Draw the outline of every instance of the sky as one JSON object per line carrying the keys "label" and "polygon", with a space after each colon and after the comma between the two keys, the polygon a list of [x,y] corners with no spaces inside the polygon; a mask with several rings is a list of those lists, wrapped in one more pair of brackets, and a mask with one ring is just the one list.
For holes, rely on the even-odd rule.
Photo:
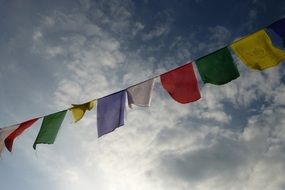
{"label": "sky", "polygon": [[[249,69],[233,55],[241,75],[238,79],[222,86],[203,84],[197,73],[202,98],[196,102],[184,105],[175,102],[163,89],[158,77],[154,87],[151,108],[128,108],[124,126],[101,138],[97,139],[96,109],[89,111],[80,122],[74,124],[68,113],[53,145],[38,145],[36,151],[31,148],[40,128],[40,120],[14,142],[13,152],[4,151],[0,160],[0,175],[1,189],[10,190],[65,190],[93,189],[102,190],[216,190],[278,190],[285,189],[285,68],[283,64],[261,72]],[[182,0],[178,1],[164,0],[151,1],[147,0],[136,1],[126,0],[62,0],[58,1],[30,0],[0,0],[0,128],[36,117],[66,109],[72,104],[81,103],[115,92],[201,57],[261,28],[285,16],[285,1],[279,0],[215,0]],[[278,39],[274,38],[278,46]]]}

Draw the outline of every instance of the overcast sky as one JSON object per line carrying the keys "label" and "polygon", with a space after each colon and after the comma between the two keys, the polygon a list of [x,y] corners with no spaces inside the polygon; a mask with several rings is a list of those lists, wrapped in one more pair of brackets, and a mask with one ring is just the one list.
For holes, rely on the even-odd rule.
{"label": "overcast sky", "polygon": [[[0,161],[0,189],[7,190],[94,190],[223,190],[280,190],[285,188],[285,67],[281,65],[262,72],[247,69],[243,64],[236,59],[241,76],[236,80],[223,86],[203,85],[197,73],[202,99],[194,103],[183,105],[176,102],[162,89],[159,78],[155,82],[151,108],[127,108],[126,125],[109,134],[97,139],[96,109],[86,114],[80,122],[73,124],[68,113],[54,145],[38,145],[35,152],[32,146],[41,125],[40,120],[15,141],[12,154],[5,150]],[[6,126],[67,108],[73,103],[83,103],[89,100],[109,94],[188,62],[224,46],[241,37],[265,26],[285,16],[285,0],[218,0],[214,1],[210,0],[143,0],[139,1],[123,0],[49,0],[0,0],[0,127]]]}

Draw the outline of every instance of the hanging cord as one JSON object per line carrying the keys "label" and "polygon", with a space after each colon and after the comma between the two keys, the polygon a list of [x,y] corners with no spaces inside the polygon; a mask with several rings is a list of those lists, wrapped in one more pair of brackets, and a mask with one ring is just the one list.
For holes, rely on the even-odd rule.
{"label": "hanging cord", "polygon": [[[263,29],[264,29],[267,33],[266,28],[284,18],[281,18],[262,28],[260,28],[256,30],[255,31],[248,34],[233,42],[228,44],[221,48],[212,52],[201,57],[188,62],[182,65],[171,69],[162,73],[156,75],[143,81],[132,85],[126,88],[115,92],[98,98],[90,100],[91,101],[84,102],[87,103],[93,101],[100,100],[98,99],[104,98],[125,90],[131,87],[133,87],[137,85],[141,84],[149,80],[157,78],[162,75],[172,71],[180,68],[190,63],[195,63],[195,60],[204,58],[205,57],[220,50],[221,49],[225,48],[244,39],[253,34]],[[36,118],[40,119],[46,116],[53,114],[53,113],[49,114],[48,114],[37,117]],[[66,111],[72,108],[74,106],[70,107],[61,111],[57,111],[59,112]],[[58,112],[53,112],[56,113]],[[19,124],[21,123],[16,123]]]}

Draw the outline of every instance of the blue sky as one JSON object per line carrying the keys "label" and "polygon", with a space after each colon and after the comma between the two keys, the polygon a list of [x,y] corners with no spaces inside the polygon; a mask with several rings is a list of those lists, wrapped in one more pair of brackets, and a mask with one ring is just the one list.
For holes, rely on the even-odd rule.
{"label": "blue sky", "polygon": [[[38,145],[36,152],[31,148],[40,127],[40,120],[15,141],[12,154],[4,150],[0,163],[1,189],[13,190],[62,189],[76,190],[80,189],[117,190],[146,190],[150,189],[165,190],[214,190],[243,190],[252,189],[277,190],[285,188],[285,130],[284,126],[285,104],[284,65],[259,72],[248,69],[236,58],[241,77],[224,86],[200,85],[202,99],[192,104],[182,105],[172,100],[162,88],[159,79],[156,80],[151,108],[127,108],[126,125],[98,140],[96,125],[96,109],[88,113],[80,122],[73,124],[68,113],[54,145]],[[280,0],[271,1],[251,0],[240,1],[226,0],[161,1],[101,0],[24,1],[15,0],[11,1],[0,0],[0,87],[0,126],[3,127],[35,117],[65,109],[73,103],[80,103],[109,94],[200,57],[285,16],[285,2]]]}

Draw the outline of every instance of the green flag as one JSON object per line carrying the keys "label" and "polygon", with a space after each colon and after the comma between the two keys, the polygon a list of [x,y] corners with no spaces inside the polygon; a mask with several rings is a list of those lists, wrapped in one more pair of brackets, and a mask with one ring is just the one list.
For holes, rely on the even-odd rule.
{"label": "green flag", "polygon": [[217,85],[220,85],[225,84],[239,77],[240,76],[235,63],[234,62],[230,52],[229,51],[227,47],[225,47],[197,60],[196,63],[199,72],[201,77],[204,82],[205,83],[209,83]]}
{"label": "green flag", "polygon": [[63,110],[65,111],[58,112],[44,117],[41,128],[37,137],[33,145],[33,148],[36,149],[36,145],[39,144],[53,144],[54,142],[60,127],[66,114],[67,110]]}

